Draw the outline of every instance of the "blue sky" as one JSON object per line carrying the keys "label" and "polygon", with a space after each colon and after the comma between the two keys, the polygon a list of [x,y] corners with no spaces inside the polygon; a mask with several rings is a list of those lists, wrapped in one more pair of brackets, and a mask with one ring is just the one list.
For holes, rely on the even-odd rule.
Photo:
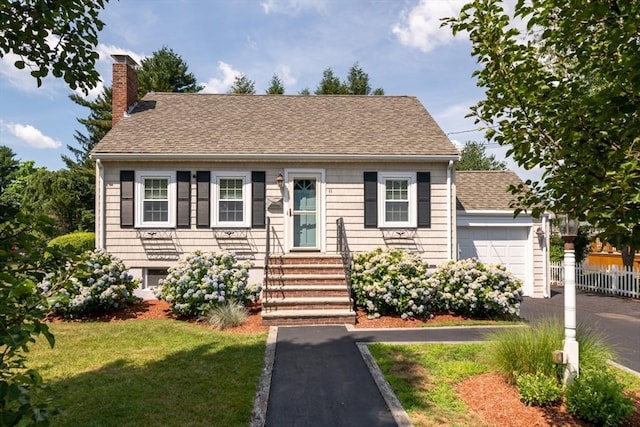
{"label": "blue sky", "polygon": [[[99,36],[100,59],[97,65],[105,86],[111,84],[111,53],[127,53],[140,60],[167,45],[184,59],[206,92],[223,93],[228,91],[236,75],[242,73],[255,82],[257,93],[264,93],[273,74],[277,73],[284,83],[287,94],[296,94],[305,88],[315,91],[325,69],[330,67],[344,80],[349,69],[356,61],[368,73],[372,88],[382,87],[387,95],[416,95],[453,141],[483,140],[483,132],[469,130],[478,128],[471,119],[464,119],[470,107],[482,97],[482,89],[477,88],[471,74],[477,67],[470,53],[470,44],[465,36],[452,37],[448,28],[440,28],[440,18],[455,15],[464,2],[458,0],[121,0],[111,0],[100,16],[106,25]],[[88,109],[79,107],[68,98],[70,91],[61,79],[47,78],[39,89],[27,71],[13,68],[14,57],[8,55],[0,61],[0,145],[10,146],[20,160],[35,160],[36,165],[54,169],[62,168],[61,154],[69,154],[66,144],[75,145],[74,131],[85,131],[75,118],[88,116]],[[490,144],[487,151],[503,160],[506,149]],[[520,171],[510,161],[509,166],[526,179],[530,174]],[[90,97],[101,91],[99,86]]]}

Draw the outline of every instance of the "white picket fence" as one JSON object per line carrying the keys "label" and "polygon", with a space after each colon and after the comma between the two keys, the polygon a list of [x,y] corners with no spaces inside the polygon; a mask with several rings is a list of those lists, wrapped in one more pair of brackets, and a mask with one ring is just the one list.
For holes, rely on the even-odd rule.
{"label": "white picket fence", "polygon": [[[586,264],[576,266],[576,288],[587,291],[636,298],[640,298],[640,270],[622,269],[615,266],[605,270],[601,267],[593,267]],[[563,263],[551,263],[550,280],[551,286],[560,286],[564,285],[564,267]]]}

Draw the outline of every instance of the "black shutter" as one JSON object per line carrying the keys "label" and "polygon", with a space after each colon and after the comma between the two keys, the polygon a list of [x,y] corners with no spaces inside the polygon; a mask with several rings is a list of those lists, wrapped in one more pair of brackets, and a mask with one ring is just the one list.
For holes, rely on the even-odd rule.
{"label": "black shutter", "polygon": [[418,228],[429,228],[431,225],[431,205],[430,200],[431,196],[430,185],[430,172],[417,172],[417,224]]}
{"label": "black shutter", "polygon": [[197,191],[196,221],[197,228],[205,228],[210,226],[210,193],[211,189],[210,180],[210,171],[196,171]]}
{"label": "black shutter", "polygon": [[120,224],[121,228],[130,228],[134,227],[134,187],[135,175],[134,171],[121,170],[120,173]]}
{"label": "black shutter", "polygon": [[177,228],[190,228],[191,224],[190,218],[191,208],[191,171],[177,171]]}
{"label": "black shutter", "polygon": [[266,221],[265,217],[266,213],[266,184],[265,186],[266,179],[266,175],[264,171],[252,171],[251,175],[252,183],[252,228],[265,228]]}
{"label": "black shutter", "polygon": [[377,187],[377,172],[364,172],[364,228],[377,228],[378,224]]}

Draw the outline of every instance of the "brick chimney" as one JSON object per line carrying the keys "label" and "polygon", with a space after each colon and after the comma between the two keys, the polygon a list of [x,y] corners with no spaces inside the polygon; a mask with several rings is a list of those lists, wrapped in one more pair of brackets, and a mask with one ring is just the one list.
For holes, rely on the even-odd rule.
{"label": "brick chimney", "polygon": [[121,55],[110,55],[114,60],[112,71],[112,126],[115,126],[118,121],[125,116],[130,107],[137,101],[137,77],[135,69],[139,66],[134,59],[127,55]]}

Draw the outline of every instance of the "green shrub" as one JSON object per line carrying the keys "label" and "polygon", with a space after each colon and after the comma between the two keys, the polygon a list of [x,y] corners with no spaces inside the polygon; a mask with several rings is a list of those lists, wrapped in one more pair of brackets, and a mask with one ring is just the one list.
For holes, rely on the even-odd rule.
{"label": "green shrub", "polygon": [[580,376],[573,381],[566,389],[566,406],[569,413],[578,418],[596,425],[609,426],[617,426],[621,424],[632,414],[635,408],[631,399],[623,394],[623,385],[619,383],[611,369],[602,368],[597,370],[593,369],[582,370]]}
{"label": "green shrub", "polygon": [[73,250],[75,254],[80,254],[86,251],[90,251],[95,249],[95,233],[91,232],[75,232],[68,234],[59,236],[48,242],[47,246],[50,247],[67,248]]}
{"label": "green shrub", "polygon": [[518,316],[522,295],[521,282],[517,279],[502,266],[498,265],[485,265],[476,259],[472,258],[458,261],[450,261],[440,265],[427,281],[430,288],[437,288],[437,294],[435,304],[439,310],[476,318],[509,318]]}
{"label": "green shrub", "polygon": [[519,392],[520,400],[529,406],[548,406],[558,403],[562,396],[562,390],[556,377],[550,377],[539,373],[527,374],[519,375],[516,379],[516,384]]}
{"label": "green shrub", "polygon": [[360,254],[355,257],[351,277],[352,287],[357,305],[363,307],[365,311],[377,317],[383,314],[399,314],[404,318],[424,316],[428,315],[430,311],[428,303],[434,291],[427,283],[426,276],[426,268],[419,256],[397,249],[380,249]]}
{"label": "green shrub", "polygon": [[172,311],[180,315],[193,316],[202,316],[210,307],[218,305],[228,301],[234,301],[243,305],[254,302],[258,299],[261,290],[261,286],[248,286],[248,280],[250,263],[237,261],[235,255],[229,252],[217,253],[204,253],[197,251],[180,260],[177,266],[170,268],[167,277],[160,281],[160,287],[157,297],[171,303]]}
{"label": "green shrub", "polygon": [[68,263],[64,269],[58,272],[48,274],[39,286],[42,291],[47,292],[51,289],[51,285],[61,275],[68,277],[68,282],[54,294],[57,300],[51,311],[67,317],[75,317],[128,305],[140,300],[132,293],[138,286],[139,282],[130,275],[122,261],[108,253],[100,250],[85,252],[77,263]]}
{"label": "green shrub", "polygon": [[242,305],[233,301],[228,301],[219,305],[207,308],[203,316],[201,316],[199,320],[203,321],[219,330],[241,326],[248,317],[249,314],[247,309]]}
{"label": "green shrub", "polygon": [[[539,373],[548,377],[560,377],[564,367],[553,362],[551,355],[552,351],[563,349],[564,325],[561,319],[550,318],[541,320],[533,324],[528,328],[508,328],[490,333],[487,337],[490,342],[488,351],[493,364],[494,368],[504,375],[511,384],[515,384],[516,378],[521,375]],[[607,360],[615,358],[615,353],[598,333],[579,323],[576,332],[576,338],[579,344],[580,369],[604,369],[607,365]]]}

